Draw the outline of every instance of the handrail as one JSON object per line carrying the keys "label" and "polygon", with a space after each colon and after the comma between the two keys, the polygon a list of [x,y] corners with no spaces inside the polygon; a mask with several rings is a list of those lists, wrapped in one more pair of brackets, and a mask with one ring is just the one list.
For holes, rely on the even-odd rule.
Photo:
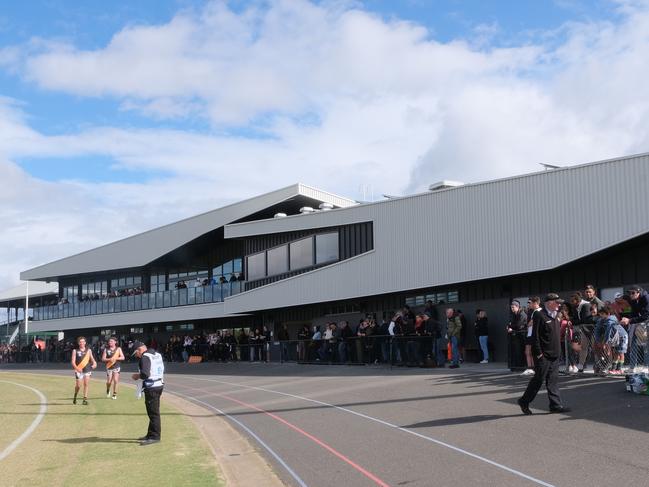
{"label": "handrail", "polygon": [[95,300],[81,301],[33,308],[33,320],[38,321],[107,314],[200,304],[223,302],[225,298],[243,292],[244,281],[236,281],[229,283],[221,283],[190,288],[176,289],[164,291],[117,297],[111,297]]}

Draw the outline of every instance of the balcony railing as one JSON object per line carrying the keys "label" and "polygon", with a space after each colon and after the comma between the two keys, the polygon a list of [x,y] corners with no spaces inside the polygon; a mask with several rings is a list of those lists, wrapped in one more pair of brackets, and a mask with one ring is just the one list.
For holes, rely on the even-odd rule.
{"label": "balcony railing", "polygon": [[47,320],[125,312],[156,309],[210,303],[221,302],[227,297],[240,293],[244,288],[244,282],[240,281],[234,282],[157,292],[128,296],[117,297],[39,307],[33,309],[33,320]]}

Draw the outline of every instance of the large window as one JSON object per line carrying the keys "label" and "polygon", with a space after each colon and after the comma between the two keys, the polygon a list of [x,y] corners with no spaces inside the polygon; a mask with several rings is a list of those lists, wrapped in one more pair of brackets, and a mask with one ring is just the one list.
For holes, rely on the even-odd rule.
{"label": "large window", "polygon": [[137,288],[141,287],[141,276],[126,276],[111,280],[111,290],[120,290],[124,289]]}
{"label": "large window", "polygon": [[248,256],[247,259],[247,268],[248,280],[253,280],[262,278],[266,276],[266,252],[261,252],[256,254]]}
{"label": "large window", "polygon": [[63,297],[69,301],[70,303],[75,302],[77,301],[78,295],[78,286],[74,285],[76,286],[70,286],[64,287],[63,292]]}
{"label": "large window", "polygon": [[212,269],[213,283],[223,283],[243,280],[242,271],[242,258],[235,258]]}
{"label": "large window", "polygon": [[184,270],[182,271],[173,271],[169,273],[169,289],[180,289],[201,286],[208,278],[208,270],[193,270],[188,271]]}
{"label": "large window", "polygon": [[288,245],[284,245],[268,250],[267,254],[268,266],[268,275],[270,276],[284,273],[288,272]]}
{"label": "large window", "polygon": [[290,269],[295,270],[307,267],[313,266],[313,237],[310,237],[290,243]]}
{"label": "large window", "polygon": [[150,281],[151,286],[150,291],[153,293],[167,290],[166,289],[166,281],[165,274],[158,274],[156,275],[151,275],[151,283]]}
{"label": "large window", "polygon": [[337,231],[332,233],[320,234],[316,235],[316,264],[320,264],[330,262],[337,261],[339,257],[339,244],[338,235]]}
{"label": "large window", "polygon": [[82,299],[88,297],[101,296],[105,296],[107,293],[107,281],[101,281],[97,282],[83,283],[81,288],[82,292]]}

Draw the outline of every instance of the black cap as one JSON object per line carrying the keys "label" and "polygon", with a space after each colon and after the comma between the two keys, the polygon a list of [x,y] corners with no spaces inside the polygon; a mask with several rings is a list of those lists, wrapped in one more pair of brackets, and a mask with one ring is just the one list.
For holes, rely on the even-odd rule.
{"label": "black cap", "polygon": [[146,346],[143,342],[139,341],[135,341],[132,346],[132,351],[133,349],[132,356],[133,356],[140,347],[145,346]]}
{"label": "black cap", "polygon": [[556,301],[560,303],[561,303],[565,302],[560,298],[558,294],[554,293],[548,293],[544,298],[544,302],[552,301]]}

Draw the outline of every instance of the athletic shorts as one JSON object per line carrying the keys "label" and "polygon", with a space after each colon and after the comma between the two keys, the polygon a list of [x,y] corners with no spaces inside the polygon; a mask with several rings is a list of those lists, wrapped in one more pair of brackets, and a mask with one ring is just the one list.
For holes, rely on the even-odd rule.
{"label": "athletic shorts", "polygon": [[82,379],[85,376],[89,377],[93,374],[92,373],[91,371],[83,373],[83,372],[80,373],[75,371],[74,374],[75,374],[75,378],[78,380]]}
{"label": "athletic shorts", "polygon": [[120,372],[120,367],[113,367],[115,368],[108,369],[106,370],[106,374],[108,378],[112,377],[112,375],[116,373],[119,374]]}

